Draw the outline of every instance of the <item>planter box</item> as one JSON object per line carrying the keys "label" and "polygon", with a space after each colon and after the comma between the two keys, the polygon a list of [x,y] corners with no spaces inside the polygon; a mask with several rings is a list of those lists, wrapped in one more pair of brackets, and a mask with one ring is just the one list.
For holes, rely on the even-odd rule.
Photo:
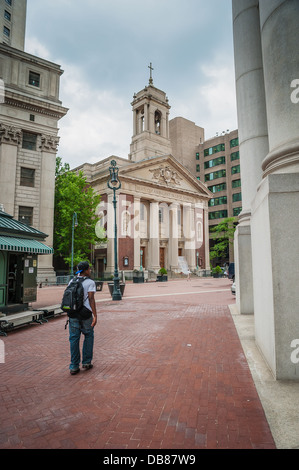
{"label": "planter box", "polygon": [[142,272],[138,273],[134,273],[133,276],[133,283],[144,283],[144,273]]}
{"label": "planter box", "polygon": [[157,277],[156,281],[159,282],[166,282],[168,280],[168,276],[166,275],[157,275]]}
{"label": "planter box", "polygon": [[[111,295],[112,297],[114,286],[114,282],[108,282],[108,287]],[[119,285],[121,293],[122,297],[123,296],[125,287],[125,283],[121,283],[120,281]]]}

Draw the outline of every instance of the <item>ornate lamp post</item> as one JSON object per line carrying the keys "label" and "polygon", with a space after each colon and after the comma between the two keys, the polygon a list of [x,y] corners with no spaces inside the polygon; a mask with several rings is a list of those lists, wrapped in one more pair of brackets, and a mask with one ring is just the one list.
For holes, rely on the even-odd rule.
{"label": "ornate lamp post", "polygon": [[108,187],[113,190],[113,195],[114,217],[114,254],[115,258],[114,275],[113,281],[114,285],[112,297],[112,300],[121,300],[122,298],[119,283],[118,263],[117,246],[117,228],[116,205],[116,191],[121,188],[121,183],[118,177],[118,168],[116,165],[116,161],[112,159],[109,169],[110,173],[110,177],[107,183]]}
{"label": "ornate lamp post", "polygon": [[74,249],[74,230],[78,225],[77,214],[78,213],[74,212],[72,218],[72,239],[71,256],[71,276],[73,276],[73,267]]}
{"label": "ornate lamp post", "polygon": [[199,268],[198,260],[199,256],[199,253],[198,252],[196,253],[197,259],[197,271]]}
{"label": "ornate lamp post", "polygon": [[141,248],[140,253],[140,271],[143,271],[142,258],[143,254],[143,250]]}

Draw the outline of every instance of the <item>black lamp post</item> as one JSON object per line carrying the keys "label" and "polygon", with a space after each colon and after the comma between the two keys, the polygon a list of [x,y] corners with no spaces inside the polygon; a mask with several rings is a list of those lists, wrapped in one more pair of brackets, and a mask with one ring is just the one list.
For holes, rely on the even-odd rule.
{"label": "black lamp post", "polygon": [[112,297],[112,300],[121,300],[122,298],[119,282],[118,264],[117,245],[117,228],[116,205],[116,191],[121,188],[121,183],[118,177],[118,168],[116,165],[116,161],[112,160],[109,168],[110,174],[110,178],[107,183],[108,187],[113,190],[113,195],[114,217],[114,254],[115,258],[114,275],[113,281],[114,285]]}

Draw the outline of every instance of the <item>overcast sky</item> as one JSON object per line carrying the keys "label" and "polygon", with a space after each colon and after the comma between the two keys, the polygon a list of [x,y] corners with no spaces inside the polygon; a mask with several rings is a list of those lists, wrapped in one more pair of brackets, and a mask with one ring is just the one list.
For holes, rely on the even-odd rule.
{"label": "overcast sky", "polygon": [[60,96],[63,106],[69,108],[68,114],[59,122],[60,143],[58,155],[73,167],[85,162],[93,163],[114,154],[127,159],[130,149],[133,120],[131,105],[133,94],[148,85],[149,75],[148,64],[153,63],[154,86],[166,92],[171,107],[170,119],[181,116],[194,122],[205,129],[205,137],[209,138],[228,129],[233,130],[237,128],[232,29],[231,0],[41,0],[27,0],[27,22],[25,51],[61,65],[64,72],[61,78]]}

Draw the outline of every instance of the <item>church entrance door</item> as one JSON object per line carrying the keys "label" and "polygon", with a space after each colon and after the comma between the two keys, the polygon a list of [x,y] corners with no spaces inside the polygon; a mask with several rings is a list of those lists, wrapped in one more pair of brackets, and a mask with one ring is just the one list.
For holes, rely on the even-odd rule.
{"label": "church entrance door", "polygon": [[160,265],[161,269],[163,266],[165,269],[165,249],[164,247],[160,247]]}

